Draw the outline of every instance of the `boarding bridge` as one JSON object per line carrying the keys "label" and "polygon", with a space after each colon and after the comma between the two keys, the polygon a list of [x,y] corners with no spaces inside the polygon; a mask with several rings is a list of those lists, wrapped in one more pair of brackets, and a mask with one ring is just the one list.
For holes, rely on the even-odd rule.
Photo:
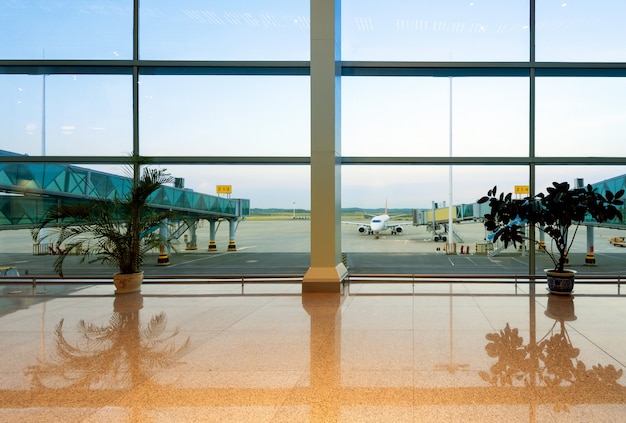
{"label": "boarding bridge", "polygon": [[[36,163],[1,162],[1,156],[15,156],[14,153],[0,151],[0,230],[32,228],[40,224],[51,206],[66,202],[85,201],[104,201],[125,196],[132,187],[132,178],[120,176],[72,165]],[[250,215],[250,203],[248,199],[234,199],[199,193],[181,187],[163,186],[149,198],[149,205],[156,209],[164,209],[178,212],[191,234],[191,239],[186,247],[195,247],[195,229],[201,219],[207,219],[211,225],[211,246],[215,244],[215,223],[227,219],[231,226],[230,233],[229,250],[235,250],[234,236],[238,222]]]}
{"label": "boarding bridge", "polygon": [[[433,240],[443,239],[448,232],[449,212],[449,207],[438,208],[434,202],[433,207],[429,209],[417,209],[413,211],[413,226],[425,225],[434,235]],[[609,222],[598,223],[589,217],[581,224],[586,227],[587,237],[587,256],[585,265],[595,265],[594,244],[594,228],[599,227],[626,230],[626,208],[622,205],[622,222],[616,219]],[[468,221],[481,221],[485,214],[490,211],[489,204],[470,203],[451,206],[453,224]],[[626,188],[626,174],[591,184],[594,189],[603,194],[608,190],[614,193]],[[481,245],[481,254],[495,255],[504,250],[503,245],[495,245],[486,242]],[[573,185],[581,188],[585,186],[583,179],[577,179]],[[621,246],[617,239],[612,241],[612,245]],[[544,234],[540,231],[540,242],[544,242]],[[476,249],[478,254],[479,245],[477,244]]]}
{"label": "boarding bridge", "polygon": [[[466,221],[480,221],[490,210],[488,203],[480,204],[476,203],[452,205],[452,215],[454,224]],[[434,206],[430,209],[417,209],[413,210],[413,226],[440,224],[449,222],[449,211],[448,207],[438,208],[434,202]],[[626,189],[626,175],[622,175],[590,185],[599,192],[604,194],[608,190],[615,193],[622,189]],[[600,224],[589,218],[583,222],[584,225],[593,226],[599,226],[620,229],[626,229],[626,208],[622,207],[623,222],[617,220]],[[583,187],[585,183],[581,180],[576,180],[576,186]]]}

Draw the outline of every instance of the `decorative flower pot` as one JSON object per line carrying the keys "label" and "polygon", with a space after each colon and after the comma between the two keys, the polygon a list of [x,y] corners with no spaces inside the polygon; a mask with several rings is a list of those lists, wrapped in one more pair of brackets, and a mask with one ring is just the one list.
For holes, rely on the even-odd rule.
{"label": "decorative flower pot", "polygon": [[572,293],[574,285],[574,281],[576,272],[569,270],[561,272],[553,270],[546,270],[548,290],[550,293],[564,295],[568,295]]}
{"label": "decorative flower pot", "polygon": [[120,294],[140,291],[143,280],[143,270],[135,273],[129,274],[118,273],[114,274],[114,284],[116,288],[115,294]]}

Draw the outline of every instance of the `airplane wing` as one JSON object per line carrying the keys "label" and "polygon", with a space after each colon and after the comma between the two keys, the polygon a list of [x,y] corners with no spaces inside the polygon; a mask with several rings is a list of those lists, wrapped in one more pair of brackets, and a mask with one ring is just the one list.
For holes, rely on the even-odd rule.
{"label": "airplane wing", "polygon": [[371,227],[369,223],[365,222],[352,222],[342,221],[343,224],[353,225],[357,225],[358,227],[358,231],[361,233],[371,233]]}
{"label": "airplane wing", "polygon": [[406,225],[406,221],[405,223],[387,223],[386,227],[390,230],[392,234],[399,234],[403,232],[404,232],[404,225]]}

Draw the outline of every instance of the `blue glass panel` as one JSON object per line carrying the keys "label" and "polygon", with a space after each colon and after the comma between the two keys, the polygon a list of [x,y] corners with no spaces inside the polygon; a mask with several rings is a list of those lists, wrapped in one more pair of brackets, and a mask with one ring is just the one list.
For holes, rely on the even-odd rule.
{"label": "blue glass panel", "polygon": [[626,5],[623,1],[607,0],[578,0],[569,2],[563,1],[536,1],[536,60],[550,62],[562,61],[573,62],[626,62],[626,27],[623,22],[626,14]]}
{"label": "blue glass panel", "polygon": [[490,0],[486,1],[430,0],[342,0],[342,59],[365,61],[523,61],[529,59],[529,0]]}
{"label": "blue glass panel", "polygon": [[81,0],[79,1],[3,1],[0,5],[0,41],[0,59],[107,59],[111,60],[132,59],[132,44],[133,2],[128,0]]}
{"label": "blue glass panel", "polygon": [[140,5],[140,59],[186,60],[308,60],[310,56],[310,9],[309,0],[231,0],[227,1],[205,0],[141,0]]}

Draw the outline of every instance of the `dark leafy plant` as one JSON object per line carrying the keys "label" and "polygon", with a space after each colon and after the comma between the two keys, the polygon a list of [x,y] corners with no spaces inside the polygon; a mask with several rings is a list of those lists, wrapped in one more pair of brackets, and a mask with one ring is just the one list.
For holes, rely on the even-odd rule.
{"label": "dark leafy plant", "polygon": [[173,212],[153,209],[148,204],[149,197],[163,185],[172,181],[173,177],[166,173],[164,169],[144,168],[137,182],[123,198],[85,202],[63,203],[51,208],[40,225],[32,231],[33,239],[38,242],[46,242],[57,247],[55,249],[59,254],[54,266],[54,271],[63,277],[63,263],[67,256],[73,253],[82,254],[82,261],[86,260],[90,263],[99,262],[117,267],[120,273],[134,273],[139,271],[147,252],[160,245],[167,245],[167,241],[158,235],[158,229],[162,222],[174,217]]}
{"label": "dark leafy plant", "polygon": [[[571,188],[568,182],[553,182],[552,186],[547,188],[547,194],[542,193],[521,199],[514,199],[512,193],[498,193],[496,186],[478,200],[479,204],[488,203],[491,211],[484,216],[485,229],[493,232],[489,239],[493,241],[503,241],[505,249],[511,244],[515,247],[527,240],[524,229],[527,224],[534,225],[552,239],[552,247],[557,250],[554,254],[551,249],[545,248],[554,265],[554,270],[563,272],[568,251],[575,237],[578,227],[588,217],[600,223],[615,220],[622,221],[622,213],[618,207],[623,204],[624,189],[614,193],[607,190],[604,196],[590,185],[583,188]],[[569,230],[573,225],[576,229],[570,239]]]}

